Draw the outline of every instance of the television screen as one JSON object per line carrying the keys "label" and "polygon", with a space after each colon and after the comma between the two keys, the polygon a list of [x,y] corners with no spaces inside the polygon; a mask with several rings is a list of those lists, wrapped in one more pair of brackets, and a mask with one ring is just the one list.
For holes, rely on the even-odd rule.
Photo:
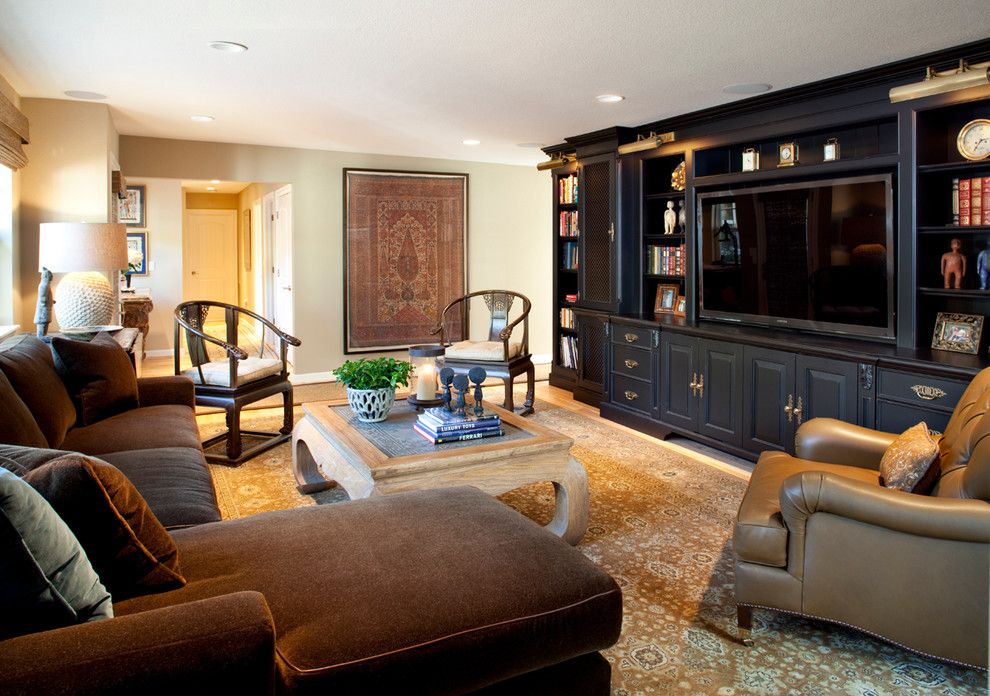
{"label": "television screen", "polygon": [[698,194],[701,317],[885,338],[894,337],[892,308],[893,242],[892,179],[890,175],[863,176]]}

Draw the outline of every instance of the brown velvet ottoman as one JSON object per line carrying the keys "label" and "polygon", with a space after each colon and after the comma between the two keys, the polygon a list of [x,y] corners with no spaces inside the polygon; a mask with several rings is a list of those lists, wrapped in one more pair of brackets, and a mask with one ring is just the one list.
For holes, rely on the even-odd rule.
{"label": "brown velvet ottoman", "polygon": [[622,621],[621,592],[612,578],[578,551],[493,498],[471,487],[401,494],[346,503],[282,511],[173,531],[187,585],[177,590],[115,602],[115,613],[120,616],[242,591],[260,591],[269,607],[275,631],[275,672],[281,690],[297,693],[396,693],[449,694],[470,692],[608,694],[609,664],[596,653],[617,641]]}

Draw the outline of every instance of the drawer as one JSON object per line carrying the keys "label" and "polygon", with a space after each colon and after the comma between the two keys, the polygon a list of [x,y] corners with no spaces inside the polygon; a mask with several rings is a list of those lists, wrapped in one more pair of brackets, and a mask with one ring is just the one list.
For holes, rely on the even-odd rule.
{"label": "drawer", "polygon": [[879,369],[877,397],[896,400],[912,404],[922,408],[951,411],[955,406],[968,385],[968,382],[915,374],[885,369]]}
{"label": "drawer", "polygon": [[613,375],[611,382],[611,391],[610,400],[613,404],[622,406],[649,415],[652,407],[652,399],[653,385],[619,375]]}
{"label": "drawer", "polygon": [[931,431],[940,433],[944,431],[951,415],[949,412],[918,407],[900,403],[878,400],[877,406],[876,429],[884,432],[899,433],[920,422],[925,422]]}
{"label": "drawer", "polygon": [[644,327],[625,325],[619,323],[613,322],[611,329],[611,335],[613,343],[624,345],[631,345],[649,349],[653,348],[652,337],[653,329]]}
{"label": "drawer", "polygon": [[644,380],[651,381],[651,375],[652,353],[648,350],[627,345],[614,345],[612,352],[612,372]]}

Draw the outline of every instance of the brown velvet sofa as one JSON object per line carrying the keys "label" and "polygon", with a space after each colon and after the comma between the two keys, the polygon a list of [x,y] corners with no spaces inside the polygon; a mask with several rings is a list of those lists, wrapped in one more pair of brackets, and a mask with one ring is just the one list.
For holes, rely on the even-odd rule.
{"label": "brown velvet sofa", "polygon": [[[30,469],[67,450],[82,451],[113,463],[130,478],[173,537],[186,584],[181,588],[114,601],[115,618],[0,640],[0,694],[116,694],[203,693],[608,694],[611,666],[598,652],[618,640],[622,614],[621,593],[612,578],[567,544],[494,499],[472,488],[446,489],[265,513],[223,522],[198,440],[191,383],[184,377],[140,380],[140,406],[84,428],[69,425],[69,413],[53,408],[57,377],[48,347],[32,338],[0,344],[0,409],[9,414],[12,398],[27,405],[38,427],[3,416],[1,454]],[[41,430],[47,442],[25,443],[10,434]]]}
{"label": "brown velvet sofa", "polygon": [[990,367],[978,374],[964,392],[939,442],[939,478],[930,496],[886,488],[880,484],[878,468],[884,452],[897,436],[830,419],[814,419],[803,424],[796,434],[796,457],[780,452],[765,452],[756,465],[739,510],[734,533],[736,592],[740,627],[748,640],[754,606],[819,618],[854,627],[924,654],[986,670],[990,584]]}

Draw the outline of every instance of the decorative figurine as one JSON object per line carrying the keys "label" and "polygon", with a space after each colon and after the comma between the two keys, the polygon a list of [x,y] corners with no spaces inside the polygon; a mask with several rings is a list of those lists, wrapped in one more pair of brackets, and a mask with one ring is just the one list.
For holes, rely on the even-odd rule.
{"label": "decorative figurine", "polygon": [[951,251],[947,252],[942,256],[941,263],[941,270],[944,280],[944,287],[957,289],[961,288],[963,278],[966,272],[966,257],[959,251],[961,247],[961,240],[957,238],[953,238],[950,242]]}
{"label": "decorative figurine", "polygon": [[674,209],[674,201],[667,201],[667,209],[664,214],[664,235],[670,235],[674,234],[677,223],[677,214]]}
{"label": "decorative figurine", "polygon": [[988,290],[988,280],[990,280],[990,247],[980,252],[977,258],[977,271],[980,281],[980,290]]}
{"label": "decorative figurine", "polygon": [[450,411],[451,399],[451,385],[454,375],[453,369],[444,367],[439,372],[439,378],[442,385],[442,395],[443,407]]}
{"label": "decorative figurine", "polygon": [[462,374],[458,374],[453,379],[453,386],[457,391],[457,398],[453,412],[460,416],[465,416],[466,396],[469,386],[469,380],[467,376]]}
{"label": "decorative figurine", "polygon": [[481,416],[484,410],[482,404],[483,397],[482,388],[482,383],[487,379],[487,373],[482,367],[474,367],[469,370],[468,375],[471,381],[475,383],[474,398],[474,406],[473,410],[476,415]]}
{"label": "decorative figurine", "polygon": [[52,306],[54,305],[51,287],[51,282],[53,278],[53,274],[48,268],[42,268],[41,279],[38,289],[38,299],[34,318],[34,322],[37,328],[37,336],[40,338],[46,335],[51,319]]}
{"label": "decorative figurine", "polygon": [[680,202],[678,202],[678,223],[680,230],[680,234],[686,234],[686,207],[682,206]]}
{"label": "decorative figurine", "polygon": [[686,162],[682,161],[673,171],[671,177],[671,187],[677,191],[684,191],[686,187]]}

